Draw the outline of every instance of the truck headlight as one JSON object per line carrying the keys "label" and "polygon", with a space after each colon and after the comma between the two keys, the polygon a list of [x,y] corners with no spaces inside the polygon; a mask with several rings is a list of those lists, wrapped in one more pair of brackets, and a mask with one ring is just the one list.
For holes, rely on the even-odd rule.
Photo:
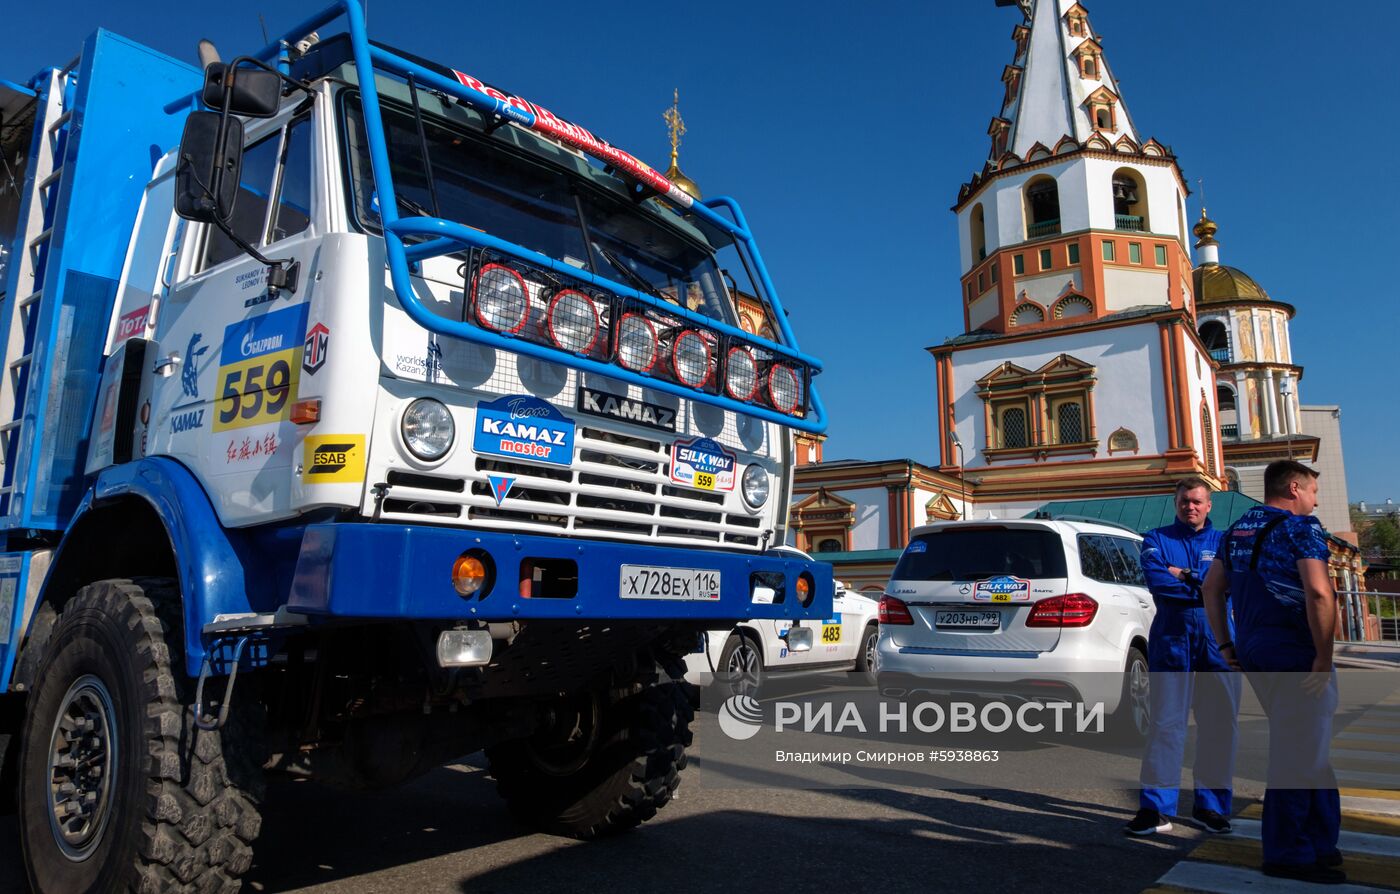
{"label": "truck headlight", "polygon": [[746,503],[755,509],[760,508],[767,502],[770,490],[769,477],[766,471],[757,464],[751,464],[745,468],[742,478],[742,495]]}
{"label": "truck headlight", "polygon": [[445,456],[452,446],[455,436],[455,424],[448,408],[439,401],[429,398],[421,398],[412,402],[404,412],[401,422],[401,432],[405,444],[414,456],[425,461],[435,461]]}

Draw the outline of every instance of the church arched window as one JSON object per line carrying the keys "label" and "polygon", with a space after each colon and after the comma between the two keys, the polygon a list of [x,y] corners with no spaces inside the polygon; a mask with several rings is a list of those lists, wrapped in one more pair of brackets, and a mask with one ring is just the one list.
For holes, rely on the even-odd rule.
{"label": "church arched window", "polygon": [[1053,314],[1055,319],[1069,319],[1093,314],[1093,303],[1083,295],[1072,294],[1066,296],[1056,303]]}
{"label": "church arched window", "polygon": [[833,538],[827,538],[820,541],[817,545],[816,552],[821,553],[841,552],[845,550],[845,544],[840,540]]}
{"label": "church arched window", "polygon": [[1148,217],[1147,196],[1141,177],[1130,169],[1121,168],[1112,174],[1111,187],[1115,216],[1115,229],[1142,232],[1150,229]]}
{"label": "church arched window", "polygon": [[1045,175],[1030,179],[1025,188],[1025,210],[1027,225],[1027,238],[1031,239],[1060,233],[1060,209],[1057,184],[1054,178]]}
{"label": "church arched window", "polygon": [[1031,303],[1019,305],[1012,313],[1009,320],[1009,325],[1013,327],[1020,325],[1025,325],[1039,323],[1045,321],[1045,313],[1039,306]]}
{"label": "church arched window", "polygon": [[1235,470],[1227,468],[1225,472],[1227,488],[1227,490],[1239,493],[1241,489],[1239,477]]}
{"label": "church arched window", "polygon": [[1221,363],[1231,362],[1228,333],[1222,321],[1212,319],[1202,322],[1198,331],[1202,341],[1212,359]]}
{"label": "church arched window", "polygon": [[987,253],[986,248],[985,215],[983,206],[979,203],[973,208],[969,218],[969,223],[973,264],[977,263],[986,258]]}
{"label": "church arched window", "polygon": [[1055,402],[1053,407],[1054,413],[1053,418],[1055,429],[1053,442],[1061,444],[1081,443],[1086,440],[1084,421],[1085,410],[1082,400],[1076,397]]}

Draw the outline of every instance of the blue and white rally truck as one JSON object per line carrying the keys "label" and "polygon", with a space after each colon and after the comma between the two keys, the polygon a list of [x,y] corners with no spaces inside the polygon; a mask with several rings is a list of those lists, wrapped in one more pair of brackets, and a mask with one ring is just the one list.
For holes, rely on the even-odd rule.
{"label": "blue and white rally truck", "polygon": [[[202,43],[199,69],[102,30],[88,37],[75,61],[18,84],[0,80],[0,245],[4,251],[0,392],[0,790],[14,797],[28,877],[35,892],[236,890],[252,859],[265,771],[286,771],[358,788],[389,785],[481,748],[513,814],[541,829],[587,838],[636,826],[669,800],[685,762],[695,698],[680,678],[699,631],[753,619],[818,620],[831,615],[831,567],[783,553],[795,431],[821,432],[826,416],[811,383],[820,363],[800,352],[739,207],[726,197],[699,202],[635,158],[533,103],[457,71],[369,42],[358,3],[342,0],[256,53],[226,62]],[[771,340],[739,328],[736,293],[762,302],[776,334]]]}

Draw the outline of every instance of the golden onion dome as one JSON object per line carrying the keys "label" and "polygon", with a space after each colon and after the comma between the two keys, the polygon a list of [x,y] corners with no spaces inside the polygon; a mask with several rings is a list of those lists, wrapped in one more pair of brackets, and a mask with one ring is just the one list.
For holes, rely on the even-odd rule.
{"label": "golden onion dome", "polygon": [[1239,301],[1271,301],[1270,296],[1252,277],[1237,268],[1216,264],[1204,264],[1193,271],[1194,294],[1198,305]]}
{"label": "golden onion dome", "polygon": [[673,149],[671,163],[664,175],[668,180],[694,199],[698,201],[702,198],[699,187],[693,180],[683,173],[679,167],[677,159],[677,153]]}
{"label": "golden onion dome", "polygon": [[1207,216],[1206,210],[1203,206],[1200,219],[1193,228],[1193,231],[1200,241],[1200,244],[1209,244],[1214,242],[1214,236],[1218,229],[1217,224]]}

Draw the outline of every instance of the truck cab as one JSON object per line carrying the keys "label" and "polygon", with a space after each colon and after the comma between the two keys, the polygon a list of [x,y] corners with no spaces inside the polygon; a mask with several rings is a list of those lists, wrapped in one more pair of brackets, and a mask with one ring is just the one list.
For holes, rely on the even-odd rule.
{"label": "truck cab", "polygon": [[[250,862],[265,771],[299,774],[356,787],[389,785],[482,748],[513,815],[535,827],[587,839],[638,825],[668,801],[677,786],[697,697],[682,664],[705,630],[753,619],[799,626],[832,617],[831,567],[784,551],[795,431],[821,432],[826,416],[813,383],[821,364],[800,351],[739,205],[726,197],[701,201],[586,129],[463,72],[368,41],[359,4],[342,0],[259,51],[225,63],[207,46],[197,68],[99,31],[73,64],[0,89],[0,106],[32,121],[0,317],[10,374],[0,382],[0,632],[0,716],[16,746],[0,751],[0,788],[14,784],[31,887],[40,892],[91,890],[109,882],[172,891],[193,880],[234,888]],[[772,338],[739,327],[738,301],[763,307]],[[202,830],[180,854],[153,845],[189,828]],[[318,31],[340,19],[346,33],[320,40]]]}

